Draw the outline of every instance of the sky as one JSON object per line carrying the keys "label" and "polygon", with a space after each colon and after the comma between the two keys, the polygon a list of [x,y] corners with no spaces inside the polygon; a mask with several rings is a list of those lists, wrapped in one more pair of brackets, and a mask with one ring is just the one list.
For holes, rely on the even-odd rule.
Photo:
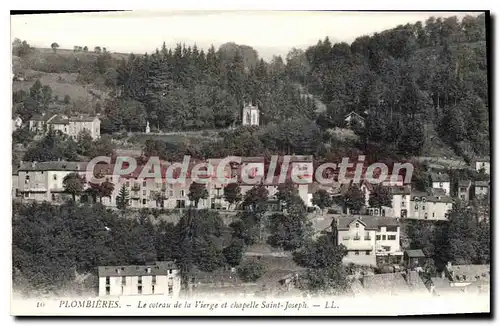
{"label": "sky", "polygon": [[357,37],[371,34],[395,27],[400,24],[413,23],[425,20],[432,16],[439,17],[456,16],[460,19],[468,13],[460,12],[335,12],[319,11],[315,12],[293,11],[143,11],[108,13],[22,15],[11,16],[11,39],[18,38],[26,41],[33,46],[49,48],[51,43],[57,42],[61,48],[72,49],[74,45],[87,46],[92,49],[96,46],[106,47],[111,52],[151,53],[165,41],[168,47],[174,47],[176,43],[195,44],[200,48],[207,48],[212,44],[217,47],[226,42],[249,45],[258,51],[260,57],[269,60],[274,55],[285,56],[292,47],[305,48],[328,36],[332,42],[344,41],[350,43]]}

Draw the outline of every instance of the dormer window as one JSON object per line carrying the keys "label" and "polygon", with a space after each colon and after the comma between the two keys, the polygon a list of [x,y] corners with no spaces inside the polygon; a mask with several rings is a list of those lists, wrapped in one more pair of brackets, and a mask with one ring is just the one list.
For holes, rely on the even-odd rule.
{"label": "dormer window", "polygon": [[359,228],[359,223],[356,223],[355,226],[357,228]]}

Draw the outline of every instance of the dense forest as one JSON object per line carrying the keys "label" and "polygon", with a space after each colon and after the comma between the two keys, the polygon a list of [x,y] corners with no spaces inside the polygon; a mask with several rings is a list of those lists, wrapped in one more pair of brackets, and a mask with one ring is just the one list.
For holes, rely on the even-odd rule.
{"label": "dense forest", "polygon": [[[489,112],[485,14],[476,17],[466,16],[460,21],[455,17],[445,18],[431,18],[424,22],[403,25],[369,36],[361,36],[351,43],[331,43],[328,37],[304,50],[293,48],[284,59],[276,55],[269,63],[259,58],[257,51],[248,46],[226,43],[216,50],[213,46],[207,50],[181,44],[169,49],[165,44],[151,54],[139,55],[130,54],[127,59],[115,57],[109,52],[83,53],[84,57],[71,57],[50,64],[51,72],[77,72],[80,83],[97,83],[111,89],[112,96],[95,110],[103,113],[102,132],[107,133],[122,131],[143,131],[148,120],[153,130],[186,130],[219,129],[239,124],[242,105],[250,102],[259,106],[261,113],[262,129],[291,121],[302,126],[314,121],[322,131],[337,127],[344,127],[346,114],[354,110],[365,118],[366,124],[364,128],[353,127],[360,139],[355,146],[363,152],[378,151],[403,155],[420,155],[424,141],[439,137],[459,155],[469,159],[476,154],[489,154]],[[47,107],[50,88],[38,85],[31,93],[14,94],[15,103],[24,102],[19,110],[26,117],[28,109],[37,112],[33,107]],[[13,48],[17,56],[27,56],[33,49],[23,41]],[[318,113],[316,102],[304,92],[311,93],[326,105],[326,112]],[[251,135],[267,134],[272,131],[262,130]]]}

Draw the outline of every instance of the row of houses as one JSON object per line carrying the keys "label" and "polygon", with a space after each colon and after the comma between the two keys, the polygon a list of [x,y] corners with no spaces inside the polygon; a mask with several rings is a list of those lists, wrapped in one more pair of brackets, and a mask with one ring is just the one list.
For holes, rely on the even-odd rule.
{"label": "row of houses", "polygon": [[[445,180],[433,182],[433,187],[424,192],[413,190],[411,184],[404,184],[401,177],[394,181],[383,183],[388,189],[392,199],[391,207],[370,207],[369,202],[370,195],[374,190],[374,186],[368,182],[363,181],[360,188],[364,192],[367,215],[433,220],[446,220],[455,200],[450,195],[450,182]],[[113,177],[114,165],[99,164],[94,167],[94,172],[116,181],[112,196],[102,198],[102,203],[107,206],[116,207],[118,194],[124,185],[129,194],[131,208],[163,208],[167,209],[184,208],[192,205],[188,198],[189,190],[192,180],[188,172],[183,182],[172,183],[152,178],[141,179],[141,173],[144,166],[139,166],[133,173],[117,178]],[[62,202],[67,195],[64,191],[63,180],[66,175],[73,172],[86,176],[88,162],[73,162],[55,161],[53,162],[26,162],[13,172],[13,197],[37,201]],[[291,160],[291,167],[287,172],[285,180],[289,180],[292,175],[299,178],[303,181],[296,185],[298,193],[308,208],[314,208],[312,201],[313,194],[322,188],[334,196],[343,196],[351,185],[345,184],[336,187],[318,184],[312,180],[312,156],[294,156]],[[268,190],[270,202],[277,204],[276,196],[280,183],[284,181],[278,175],[271,178],[264,177],[264,158],[252,157],[241,158],[241,164],[229,164],[223,168],[227,178],[239,177],[244,169],[253,169],[250,175],[254,183],[239,182],[242,196],[257,183],[263,184]],[[208,198],[198,201],[198,208],[225,209],[235,209],[224,198],[224,183],[206,171]],[[489,194],[489,183],[484,181],[475,181],[474,186],[474,196],[483,196]],[[469,191],[473,185],[470,181],[468,184],[459,183],[460,199],[469,199]],[[217,170],[220,159],[209,159],[208,162]],[[162,166],[161,177],[166,178],[166,171],[170,165],[167,163]],[[198,162],[191,162],[192,166]]]}
{"label": "row of houses", "polygon": [[[100,137],[100,126],[101,122],[98,116],[82,116],[84,115],[68,117],[64,115],[58,114],[51,115],[43,113],[44,114],[33,116],[28,122],[29,130],[39,135],[43,135],[49,130],[59,131],[71,137],[76,138],[81,131],[87,130],[94,140]],[[22,127],[23,122],[20,116],[15,116],[12,120],[12,129],[13,131]]]}

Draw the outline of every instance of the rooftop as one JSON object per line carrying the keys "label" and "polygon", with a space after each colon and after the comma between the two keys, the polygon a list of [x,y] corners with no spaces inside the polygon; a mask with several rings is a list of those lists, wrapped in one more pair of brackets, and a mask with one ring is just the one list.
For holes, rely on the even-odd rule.
{"label": "rooftop", "polygon": [[475,186],[488,187],[489,187],[489,181],[475,181]]}
{"label": "rooftop", "polygon": [[415,249],[413,250],[406,250],[405,252],[408,257],[413,258],[422,258],[426,257],[422,250],[420,249]]}
{"label": "rooftop", "polygon": [[432,182],[450,182],[450,178],[448,174],[442,173],[433,173],[432,175],[431,173],[431,178]]}
{"label": "rooftop", "polygon": [[140,265],[133,265],[111,266],[99,266],[98,271],[99,277],[104,277],[111,276],[109,277],[120,276],[136,276],[159,275],[168,275],[170,270],[176,269],[176,264],[172,261],[158,261],[154,264]]}
{"label": "rooftop", "polygon": [[458,182],[458,186],[461,187],[469,187],[471,185],[471,181],[469,180],[461,180]]}
{"label": "rooftop", "polygon": [[85,171],[87,166],[87,162],[77,162],[55,161],[51,161],[47,162],[28,162],[22,163],[18,170],[19,171]]}
{"label": "rooftop", "polygon": [[371,216],[367,215],[368,216],[341,216],[336,218],[337,222],[337,229],[342,230],[342,229],[346,230],[349,229],[349,225],[354,222],[358,222],[364,225],[366,229],[371,229],[376,230],[380,227],[387,226],[398,226],[400,225],[398,220],[394,218],[382,217]]}

